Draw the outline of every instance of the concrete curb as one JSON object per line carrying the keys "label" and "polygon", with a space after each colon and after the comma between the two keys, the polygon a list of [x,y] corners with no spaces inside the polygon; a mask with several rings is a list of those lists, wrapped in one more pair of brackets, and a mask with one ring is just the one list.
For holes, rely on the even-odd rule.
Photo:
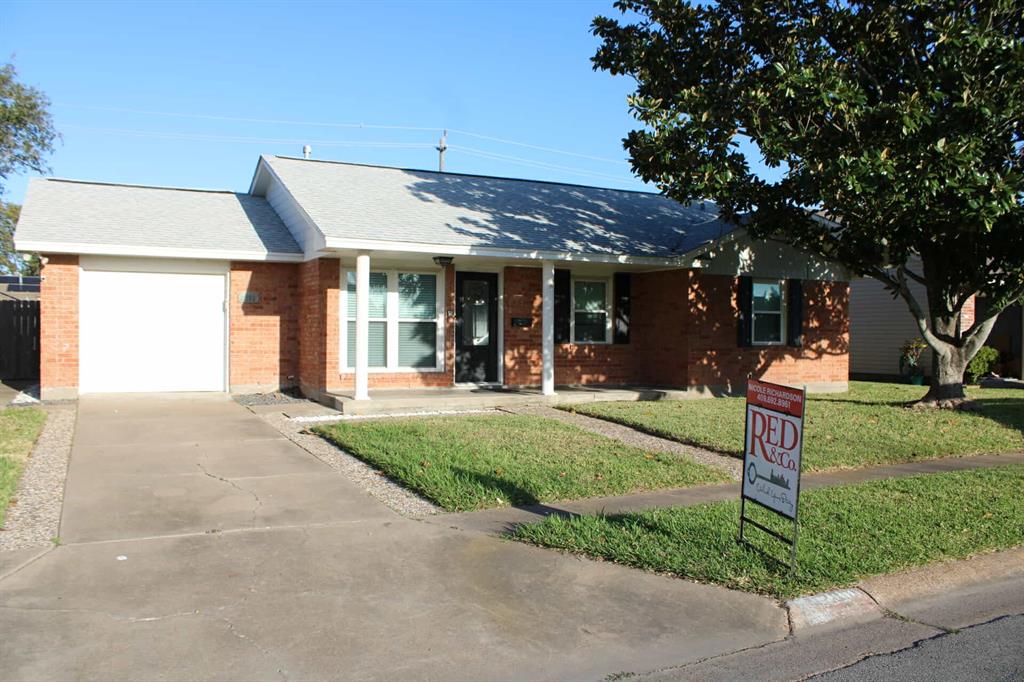
{"label": "concrete curb", "polygon": [[900,573],[877,576],[862,581],[858,586],[884,609],[895,611],[904,603],[914,600],[927,599],[939,594],[953,592],[983,582],[1024,576],[1024,547],[1010,549],[977,555],[968,559],[939,562]]}
{"label": "concrete curb", "polygon": [[856,586],[793,599],[784,604],[789,614],[791,634],[799,634],[811,629],[844,626],[879,619],[898,612],[899,608],[911,602],[925,600],[986,582],[1024,576],[1024,546],[980,555],[966,559],[939,562],[897,573],[877,576],[863,580]]}
{"label": "concrete curb", "polygon": [[790,600],[785,605],[789,613],[791,633],[796,634],[808,629],[829,626],[845,625],[879,619],[886,615],[876,602],[864,591],[857,587],[835,590]]}

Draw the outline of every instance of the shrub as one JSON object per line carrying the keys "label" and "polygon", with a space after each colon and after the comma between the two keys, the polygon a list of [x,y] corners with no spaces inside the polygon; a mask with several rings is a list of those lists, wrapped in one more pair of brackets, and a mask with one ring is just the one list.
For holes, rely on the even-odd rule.
{"label": "shrub", "polygon": [[981,377],[990,373],[999,361],[1000,354],[998,350],[984,345],[971,360],[968,365],[966,372],[970,383],[977,383]]}
{"label": "shrub", "polygon": [[900,364],[901,372],[912,376],[923,374],[923,369],[920,364],[920,358],[924,351],[928,346],[921,338],[906,340],[900,350],[901,355],[900,360]]}

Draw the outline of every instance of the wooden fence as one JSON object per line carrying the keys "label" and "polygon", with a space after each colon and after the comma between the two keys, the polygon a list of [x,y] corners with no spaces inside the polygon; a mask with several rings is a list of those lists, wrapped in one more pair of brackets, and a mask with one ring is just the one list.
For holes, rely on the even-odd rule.
{"label": "wooden fence", "polygon": [[14,380],[30,380],[39,378],[40,351],[39,340],[40,309],[38,301],[14,300],[0,300],[0,378]]}

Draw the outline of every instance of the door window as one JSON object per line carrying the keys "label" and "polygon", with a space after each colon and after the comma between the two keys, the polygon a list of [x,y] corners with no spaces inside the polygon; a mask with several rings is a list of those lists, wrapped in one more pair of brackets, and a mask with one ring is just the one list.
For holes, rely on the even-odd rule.
{"label": "door window", "polygon": [[489,315],[490,295],[488,282],[479,280],[465,280],[462,289],[462,341],[464,346],[487,346],[490,341]]}

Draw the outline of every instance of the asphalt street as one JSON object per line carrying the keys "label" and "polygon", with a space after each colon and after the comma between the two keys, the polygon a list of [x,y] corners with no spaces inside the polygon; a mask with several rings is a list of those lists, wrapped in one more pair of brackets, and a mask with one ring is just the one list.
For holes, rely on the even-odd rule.
{"label": "asphalt street", "polygon": [[938,680],[1015,681],[1024,679],[1024,615],[1015,615],[1001,618],[951,633],[920,641],[912,647],[891,653],[869,657],[849,666],[812,678],[824,682],[866,682],[895,680],[910,682]]}

